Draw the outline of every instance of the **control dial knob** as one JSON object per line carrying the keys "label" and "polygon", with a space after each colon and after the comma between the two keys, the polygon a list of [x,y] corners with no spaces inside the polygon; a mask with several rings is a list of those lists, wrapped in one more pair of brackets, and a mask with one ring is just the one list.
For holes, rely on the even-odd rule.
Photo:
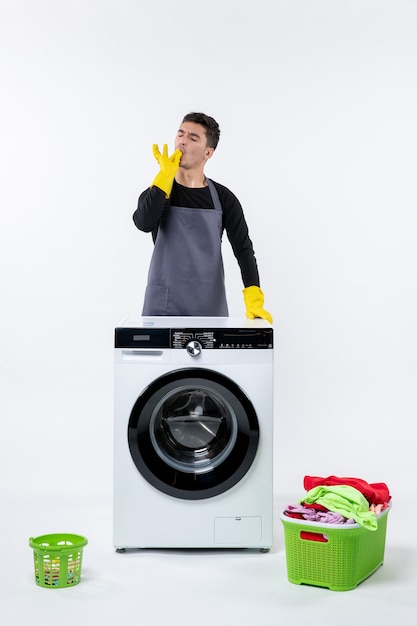
{"label": "control dial knob", "polygon": [[188,354],[193,357],[199,357],[202,351],[202,346],[199,341],[193,340],[186,345],[186,349]]}

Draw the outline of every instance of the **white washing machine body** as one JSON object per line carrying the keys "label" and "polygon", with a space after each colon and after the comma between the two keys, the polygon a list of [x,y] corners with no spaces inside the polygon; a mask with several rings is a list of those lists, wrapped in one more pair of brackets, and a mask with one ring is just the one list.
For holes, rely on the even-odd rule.
{"label": "white washing machine body", "polygon": [[115,330],[114,399],[114,480],[113,543],[118,551],[134,548],[257,548],[267,551],[272,545],[273,523],[273,329],[267,321],[227,318],[142,317],[135,320],[129,319]]}

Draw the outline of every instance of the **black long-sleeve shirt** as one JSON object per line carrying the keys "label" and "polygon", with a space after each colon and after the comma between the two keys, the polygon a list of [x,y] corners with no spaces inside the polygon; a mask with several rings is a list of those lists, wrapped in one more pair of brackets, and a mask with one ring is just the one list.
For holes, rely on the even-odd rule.
{"label": "black long-sleeve shirt", "polygon": [[[155,186],[147,189],[141,193],[138,202],[138,207],[133,215],[133,220],[137,228],[144,232],[152,232],[153,241],[156,241],[160,219],[165,206],[174,206],[203,209],[214,210],[212,198],[208,187],[200,188],[190,188],[182,186],[174,180],[170,198],[166,199],[163,191]],[[225,230],[240,269],[244,287],[253,286],[260,286],[258,268],[242,207],[236,196],[227,188],[213,181],[219,196],[220,203],[222,207],[222,234]]]}

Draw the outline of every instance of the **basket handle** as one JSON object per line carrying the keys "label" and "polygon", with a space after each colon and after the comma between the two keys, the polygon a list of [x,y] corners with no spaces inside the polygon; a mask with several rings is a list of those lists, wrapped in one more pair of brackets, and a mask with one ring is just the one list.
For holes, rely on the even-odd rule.
{"label": "basket handle", "polygon": [[326,543],[328,542],[328,538],[327,534],[308,531],[301,531],[300,534],[300,538],[304,540],[320,542]]}

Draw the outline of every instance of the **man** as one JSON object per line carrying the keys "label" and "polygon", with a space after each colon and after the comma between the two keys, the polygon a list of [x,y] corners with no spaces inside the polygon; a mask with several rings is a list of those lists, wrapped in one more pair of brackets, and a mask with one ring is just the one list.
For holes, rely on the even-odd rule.
{"label": "man", "polygon": [[258,317],[272,322],[272,316],[263,308],[264,296],[260,286],[258,270],[253,248],[240,202],[229,189],[207,178],[204,173],[205,164],[213,155],[218,143],[220,130],[216,120],[202,113],[189,113],[184,117],[176,136],[174,153],[169,157],[166,143],[161,154],[157,145],[153,146],[153,154],[161,167],[151,186],[140,195],[137,209],[132,217],[139,231],[152,232],[154,249],[150,265],[142,315],[147,316],[228,316],[221,245],[223,230],[226,233],[240,268],[244,288],[243,293],[247,318],[252,319]]}

